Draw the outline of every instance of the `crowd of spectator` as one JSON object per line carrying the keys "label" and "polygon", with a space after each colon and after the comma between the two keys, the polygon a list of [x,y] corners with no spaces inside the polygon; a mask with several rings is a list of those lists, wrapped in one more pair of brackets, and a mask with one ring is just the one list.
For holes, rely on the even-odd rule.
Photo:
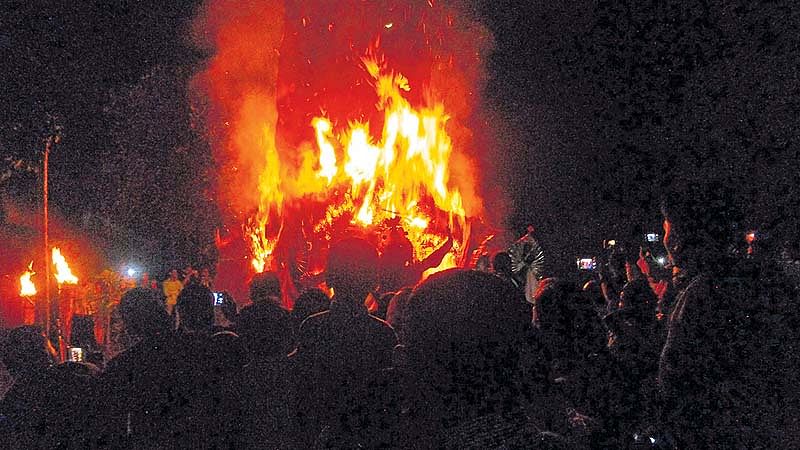
{"label": "crowd of spectator", "polygon": [[[663,202],[663,241],[672,277],[661,281],[638,247],[618,245],[588,284],[550,277],[538,281],[532,304],[513,272],[508,254],[493,255],[493,271],[454,269],[436,273],[415,286],[401,285],[408,275],[388,274],[375,247],[363,240],[350,237],[331,246],[326,269],[326,283],[332,295],[317,289],[302,292],[290,312],[281,307],[281,284],[274,272],[256,275],[249,286],[250,305],[239,311],[229,295],[219,300],[199,281],[179,285],[176,272],[162,292],[140,288],[126,292],[118,308],[128,347],[110,361],[54,363],[54,351],[38,328],[29,326],[12,329],[4,338],[0,354],[15,383],[0,403],[0,446],[16,448],[534,448],[797,448],[800,444],[797,287],[787,277],[768,245],[749,252],[733,251],[741,239],[735,230],[738,205],[724,189],[692,184],[673,191]],[[377,290],[388,278],[392,289]]]}

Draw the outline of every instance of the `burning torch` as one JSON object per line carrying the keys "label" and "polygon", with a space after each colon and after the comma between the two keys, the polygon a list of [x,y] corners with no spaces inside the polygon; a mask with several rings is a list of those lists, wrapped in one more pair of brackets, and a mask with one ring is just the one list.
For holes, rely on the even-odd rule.
{"label": "burning torch", "polygon": [[[72,272],[65,258],[58,247],[52,249],[51,260],[56,270],[54,275],[58,284],[58,293],[59,305],[61,305],[62,299],[62,289],[64,285],[77,285],[78,279]],[[62,323],[65,318],[61,312],[62,308],[58,308],[59,313],[56,322],[56,329],[58,336],[59,349],[61,354],[62,362],[64,359],[64,347],[62,339]]]}
{"label": "burning torch", "polygon": [[34,299],[37,293],[37,290],[32,278],[35,273],[32,268],[33,262],[31,261],[28,266],[27,270],[20,276],[20,287],[19,296],[27,302],[24,309],[24,320],[26,324],[30,324],[34,321],[33,317],[28,315],[30,307],[35,307]]}

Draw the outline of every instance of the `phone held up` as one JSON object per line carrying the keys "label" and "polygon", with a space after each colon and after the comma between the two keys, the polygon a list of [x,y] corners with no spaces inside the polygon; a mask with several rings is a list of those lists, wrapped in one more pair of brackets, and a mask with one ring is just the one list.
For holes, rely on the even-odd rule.
{"label": "phone held up", "polygon": [[67,357],[68,361],[73,362],[84,362],[85,358],[83,348],[77,347],[69,347]]}
{"label": "phone held up", "polygon": [[213,292],[213,305],[216,306],[223,306],[224,302],[224,297],[222,292]]}

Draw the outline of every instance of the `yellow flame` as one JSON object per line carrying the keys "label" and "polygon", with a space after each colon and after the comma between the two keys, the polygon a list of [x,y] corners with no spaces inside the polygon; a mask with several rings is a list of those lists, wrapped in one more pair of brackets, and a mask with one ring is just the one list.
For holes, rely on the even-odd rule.
{"label": "yellow flame", "polygon": [[264,168],[259,177],[259,192],[260,198],[258,212],[246,222],[243,227],[244,233],[250,240],[253,257],[251,262],[256,272],[262,272],[268,268],[269,262],[278,239],[267,232],[270,217],[281,214],[283,205],[284,194],[281,188],[281,171],[280,156],[271,139],[271,130],[267,125],[263,125],[258,131],[259,137],[254,142],[246,141],[245,144],[256,145],[263,150],[264,160]]}
{"label": "yellow flame", "polygon": [[56,279],[59,284],[77,284],[78,279],[72,272],[66,260],[57,246],[52,249],[52,262],[56,269],[55,275]]}
{"label": "yellow flame", "polygon": [[[337,131],[329,118],[321,116],[311,120],[316,148],[300,148],[302,167],[292,168],[288,158],[281,160],[274,143],[262,142],[258,144],[267,161],[259,179],[260,204],[258,211],[245,223],[244,230],[250,242],[253,268],[260,272],[270,265],[280,232],[275,233],[275,220],[283,220],[283,214],[290,214],[293,208],[303,210],[295,201],[309,195],[326,205],[324,216],[312,229],[316,233],[331,225],[336,218],[349,215],[353,223],[363,226],[380,225],[386,220],[400,217],[414,248],[417,259],[425,257],[447,239],[446,227],[453,233],[456,226],[466,234],[466,215],[461,193],[450,180],[450,159],[453,149],[446,127],[449,118],[442,104],[431,101],[423,107],[414,108],[404,95],[411,90],[409,80],[401,74],[387,71],[383,58],[372,57],[361,60],[372,81],[377,97],[376,108],[384,115],[382,130],[372,130],[369,122],[351,122]],[[440,268],[452,267],[457,262],[452,254]],[[464,241],[466,236],[456,236],[456,241]]]}
{"label": "yellow flame", "polygon": [[261,222],[249,224],[250,234],[248,234],[251,242],[251,247],[253,250],[253,257],[250,262],[257,273],[261,273],[270,268],[271,259],[280,235],[280,230],[275,238],[267,237],[266,228],[267,228],[266,217]]}
{"label": "yellow flame", "polygon": [[[331,149],[337,147],[345,149],[343,171],[327,169],[326,173],[338,173],[334,181],[350,184],[356,207],[355,222],[364,225],[378,223],[384,219],[402,216],[409,228],[417,229],[409,235],[418,251],[425,241],[444,241],[423,235],[432,219],[417,209],[423,194],[431,195],[438,210],[464,218],[465,213],[460,192],[449,185],[449,161],[452,150],[451,140],[445,129],[448,118],[441,104],[415,109],[402,94],[411,90],[408,80],[402,74],[384,73],[381,61],[365,58],[362,63],[375,82],[375,89],[379,99],[376,106],[385,113],[380,142],[372,142],[369,123],[351,123],[336,145],[331,143],[330,122],[327,118],[315,118],[315,124],[326,123],[323,135],[317,125],[317,143],[319,151],[319,165],[324,168],[331,159],[328,155]],[[333,210],[340,205],[330,205]]]}
{"label": "yellow flame", "polygon": [[326,118],[314,118],[311,125],[315,128],[316,134],[316,140],[320,150],[319,160],[321,168],[319,172],[320,176],[327,178],[329,185],[339,170],[336,166],[336,157],[334,148],[328,140],[329,135],[332,129],[331,123]]}
{"label": "yellow flame", "polygon": [[20,296],[30,297],[36,295],[37,291],[35,285],[31,279],[31,277],[36,274],[32,269],[33,260],[28,264],[28,269],[20,278]]}
{"label": "yellow flame", "polygon": [[427,228],[428,224],[428,220],[425,219],[420,217],[408,217],[410,218],[406,218],[406,223],[407,222],[409,226],[420,229],[424,229]]}

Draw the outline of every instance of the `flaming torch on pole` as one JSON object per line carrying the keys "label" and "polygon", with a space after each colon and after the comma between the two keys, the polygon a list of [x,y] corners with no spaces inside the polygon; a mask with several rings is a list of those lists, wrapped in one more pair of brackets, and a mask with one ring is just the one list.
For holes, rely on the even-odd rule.
{"label": "flaming torch on pole", "polygon": [[37,294],[37,290],[31,278],[35,273],[32,268],[33,262],[31,261],[28,266],[27,270],[20,278],[20,296],[29,298],[34,296]]}
{"label": "flaming torch on pole", "polygon": [[56,271],[54,275],[58,284],[59,290],[60,290],[63,284],[77,284],[78,279],[72,272],[65,258],[58,247],[54,247],[52,250],[52,262],[56,269]]}
{"label": "flaming torch on pole", "polygon": [[32,278],[35,273],[32,268],[33,262],[32,260],[28,266],[27,270],[20,276],[20,287],[19,296],[27,302],[23,304],[23,320],[26,325],[35,323],[35,309],[36,305],[35,298],[37,294],[37,290]]}
{"label": "flaming torch on pole", "polygon": [[31,278],[35,273],[32,268],[33,262],[32,260],[28,265],[28,269],[23,274],[20,278],[20,296],[31,302],[33,297],[37,294],[37,289]]}
{"label": "flaming torch on pole", "polygon": [[[61,306],[62,299],[62,287],[66,284],[73,285],[78,283],[78,278],[72,272],[65,258],[58,247],[52,248],[52,262],[55,267],[56,271],[54,275],[58,284],[58,298],[59,302],[58,317],[56,324],[59,348],[62,361],[64,360],[65,352],[62,336],[63,336],[61,327],[65,322],[66,317],[69,313],[63,314]],[[63,293],[64,296],[69,294]],[[50,306],[48,302],[48,308]]]}

